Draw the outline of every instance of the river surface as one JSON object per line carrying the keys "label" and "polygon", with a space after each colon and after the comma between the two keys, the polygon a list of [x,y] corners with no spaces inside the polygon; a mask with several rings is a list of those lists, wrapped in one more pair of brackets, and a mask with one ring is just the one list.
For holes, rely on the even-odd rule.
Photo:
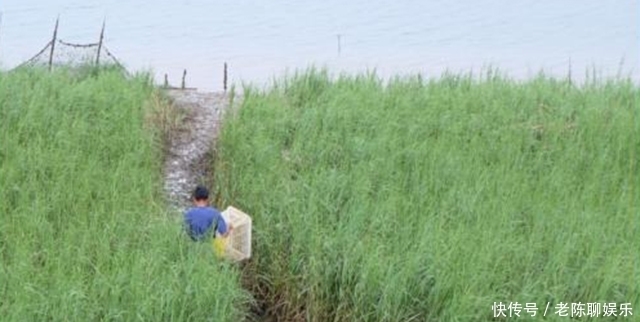
{"label": "river surface", "polygon": [[457,1],[359,0],[272,0],[252,1],[162,0],[154,1],[132,0],[109,1],[99,0],[0,0],[0,68],[9,69],[32,57],[51,39],[56,17],[60,16],[59,39],[75,43],[98,42],[102,21],[106,20],[105,45],[129,70],[152,70],[159,84],[167,73],[170,84],[180,85],[183,69],[187,70],[186,85],[206,90],[222,90],[223,64],[228,63],[230,82],[266,84],[276,76],[312,65],[323,66],[337,72],[375,70],[382,77],[398,74],[421,74],[427,77],[436,76],[445,71],[479,71],[488,66],[496,67],[515,78],[531,77],[542,69],[549,74],[565,77],[571,67],[573,78],[584,79],[587,68],[594,69],[606,77],[624,74],[640,80],[640,0],[461,0]]}

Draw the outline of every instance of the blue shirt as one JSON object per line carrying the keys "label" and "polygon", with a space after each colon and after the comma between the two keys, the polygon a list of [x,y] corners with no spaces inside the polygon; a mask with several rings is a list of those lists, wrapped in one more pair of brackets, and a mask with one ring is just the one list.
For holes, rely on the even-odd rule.
{"label": "blue shirt", "polygon": [[190,237],[194,240],[201,240],[208,236],[217,226],[217,234],[225,234],[227,231],[227,226],[225,221],[221,214],[217,209],[210,207],[194,207],[187,211],[185,215],[185,227]]}

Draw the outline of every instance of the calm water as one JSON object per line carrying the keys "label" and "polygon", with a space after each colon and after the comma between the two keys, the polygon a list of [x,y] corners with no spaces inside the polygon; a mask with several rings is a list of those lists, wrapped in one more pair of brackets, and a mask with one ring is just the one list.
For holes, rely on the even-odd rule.
{"label": "calm water", "polygon": [[97,42],[102,20],[106,18],[106,45],[130,70],[153,69],[160,83],[166,72],[172,84],[179,85],[183,69],[188,69],[187,85],[210,90],[222,89],[222,64],[228,61],[230,80],[264,83],[275,75],[314,64],[338,71],[355,71],[375,68],[381,76],[403,73],[421,73],[427,76],[436,75],[447,69],[454,71],[476,70],[491,64],[518,78],[531,76],[541,69],[556,75],[566,75],[570,65],[576,78],[583,77],[586,67],[594,67],[604,75],[616,75],[620,70],[640,79],[640,5],[638,0],[522,0],[518,1],[478,0],[443,1],[373,0],[366,1],[310,0],[231,1],[175,0],[144,1],[56,0],[41,1],[1,0],[0,5],[0,65],[6,70],[29,58],[42,48],[50,38],[56,16],[60,15],[59,38],[71,42]]}

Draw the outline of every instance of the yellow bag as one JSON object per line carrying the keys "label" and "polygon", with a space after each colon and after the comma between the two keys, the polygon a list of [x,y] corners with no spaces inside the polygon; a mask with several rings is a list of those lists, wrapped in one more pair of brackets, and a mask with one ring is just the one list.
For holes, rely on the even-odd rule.
{"label": "yellow bag", "polygon": [[213,238],[213,243],[212,243],[214,251],[217,257],[222,258],[226,255],[225,254],[227,243],[227,238],[226,238],[219,236],[215,238]]}

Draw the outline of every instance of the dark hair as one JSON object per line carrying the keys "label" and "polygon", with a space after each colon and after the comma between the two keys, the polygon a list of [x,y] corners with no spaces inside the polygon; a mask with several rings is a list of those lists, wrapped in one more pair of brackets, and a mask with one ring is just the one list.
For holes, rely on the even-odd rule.
{"label": "dark hair", "polygon": [[202,200],[207,200],[209,196],[209,192],[207,188],[203,186],[197,186],[195,190],[193,195],[194,199],[199,201]]}

